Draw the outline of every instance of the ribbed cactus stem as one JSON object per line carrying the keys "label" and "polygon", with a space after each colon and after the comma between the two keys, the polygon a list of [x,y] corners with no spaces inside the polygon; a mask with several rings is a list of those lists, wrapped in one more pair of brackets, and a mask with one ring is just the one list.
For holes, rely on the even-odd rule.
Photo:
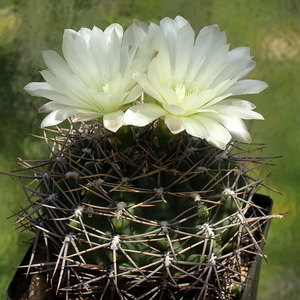
{"label": "ribbed cactus stem", "polygon": [[153,144],[155,148],[155,152],[161,157],[168,155],[171,151],[172,153],[171,149],[175,146],[177,141],[179,137],[179,134],[175,135],[172,133],[170,131],[166,125],[163,120],[159,119],[157,123],[157,127],[153,138]]}
{"label": "ribbed cactus stem", "polygon": [[123,126],[113,135],[115,136],[115,140],[117,144],[117,148],[119,152],[125,154],[123,155],[128,155],[132,149],[136,142],[136,134],[132,127],[133,126]]}
{"label": "ribbed cactus stem", "polygon": [[104,130],[96,121],[92,125],[74,128],[68,133],[57,131],[58,137],[49,159],[30,168],[38,182],[36,188],[23,186],[32,193],[29,207],[18,213],[19,221],[37,233],[30,262],[25,266],[28,274],[35,273],[37,269],[49,279],[53,290],[63,299],[79,296],[83,299],[152,299],[237,299],[245,280],[241,275],[243,268],[248,268],[255,255],[261,255],[259,243],[263,238],[261,226],[268,217],[262,210],[257,214],[252,198],[261,180],[251,180],[248,165],[261,162],[260,158],[241,157],[241,151],[235,143],[224,152],[186,134],[172,135],[162,122],[150,125],[142,129],[123,127],[115,133]]}

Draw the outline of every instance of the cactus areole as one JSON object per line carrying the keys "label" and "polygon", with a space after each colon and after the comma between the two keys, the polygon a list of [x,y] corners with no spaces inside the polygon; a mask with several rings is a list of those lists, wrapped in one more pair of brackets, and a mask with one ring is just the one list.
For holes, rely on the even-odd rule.
{"label": "cactus areole", "polygon": [[249,283],[248,272],[257,256],[263,256],[261,248],[264,237],[264,228],[270,217],[270,210],[255,203],[254,197],[263,180],[255,178],[255,170],[268,162],[260,156],[262,146],[246,146],[252,150],[244,150],[240,142],[250,142],[250,136],[242,120],[251,118],[262,119],[261,115],[252,111],[254,105],[244,100],[228,99],[231,95],[260,92],[267,86],[264,82],[242,79],[255,67],[246,47],[228,51],[226,37],[215,25],[204,28],[195,40],[192,29],[186,20],[178,16],[175,20],[164,18],[159,26],[152,23],[149,27],[137,20],[124,34],[120,25],[113,24],[104,31],[97,29],[65,32],[63,50],[66,61],[52,52],[45,53],[44,57],[49,70],[41,72],[47,82],[30,84],[25,88],[33,95],[46,97],[53,100],[43,106],[41,111],[51,112],[43,122],[43,126],[55,125],[72,116],[69,128],[54,127],[45,132],[44,138],[50,152],[46,160],[20,161],[26,171],[30,170],[32,175],[19,175],[21,179],[32,178],[30,184],[21,183],[25,189],[29,205],[16,213],[18,223],[35,234],[30,250],[19,267],[20,275],[26,285],[23,291],[14,292],[13,299],[95,299],[113,300],[148,299],[238,300]]}

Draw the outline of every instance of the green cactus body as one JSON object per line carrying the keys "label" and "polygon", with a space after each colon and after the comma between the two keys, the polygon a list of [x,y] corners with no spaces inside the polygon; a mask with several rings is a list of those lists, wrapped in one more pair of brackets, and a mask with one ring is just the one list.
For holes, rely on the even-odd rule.
{"label": "green cactus body", "polygon": [[237,144],[232,144],[224,152],[186,134],[173,135],[161,124],[152,124],[140,130],[129,127],[121,128],[115,135],[100,127],[100,123],[95,122],[90,125],[83,125],[68,132],[60,131],[49,160],[43,163],[43,168],[38,164],[31,168],[39,182],[35,190],[30,189],[39,200],[32,201],[25,214],[19,214],[21,221],[37,234],[32,260],[25,266],[30,274],[38,271],[46,276],[56,299],[238,299],[243,282],[242,269],[250,266],[246,257],[251,252],[250,260],[261,251],[257,246],[262,237],[260,225],[250,220],[254,212],[251,199],[260,182],[249,181],[248,166],[252,161],[251,157],[242,156]]}

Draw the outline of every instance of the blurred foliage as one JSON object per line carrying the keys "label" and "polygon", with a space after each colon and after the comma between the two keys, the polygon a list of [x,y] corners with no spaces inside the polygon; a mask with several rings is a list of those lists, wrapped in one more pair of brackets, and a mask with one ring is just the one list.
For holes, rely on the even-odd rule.
{"label": "blurred foliage", "polygon": [[[300,259],[299,255],[300,245],[298,236],[297,219],[299,208],[297,204],[298,172],[298,155],[300,147],[299,129],[300,123],[299,79],[300,55],[300,4],[298,0],[233,0],[229,1],[217,0],[208,1],[204,0],[73,0],[0,0],[0,118],[1,122],[0,139],[0,153],[1,171],[8,172],[18,167],[14,161],[18,156],[29,159],[47,157],[48,153],[42,141],[27,134],[42,134],[39,125],[44,116],[37,113],[38,108],[46,100],[29,96],[22,88],[30,81],[43,81],[38,71],[45,68],[40,51],[51,48],[61,54],[61,45],[62,35],[65,28],[78,29],[95,25],[103,29],[115,21],[126,27],[135,19],[139,19],[147,23],[156,22],[166,16],[173,18],[179,14],[188,19],[196,32],[206,25],[218,23],[222,31],[226,30],[231,47],[250,46],[252,54],[257,62],[257,67],[250,77],[268,82],[269,88],[261,94],[244,97],[258,105],[256,110],[264,115],[266,121],[249,122],[254,143],[263,143],[267,145],[264,156],[284,156],[274,161],[277,167],[267,167],[263,173],[274,172],[273,176],[266,181],[269,185],[282,192],[284,196],[265,190],[261,191],[274,198],[274,213],[289,211],[283,220],[275,220],[271,227],[266,248],[269,264],[263,263],[258,300],[297,300],[300,293]],[[14,272],[11,266],[18,265],[28,246],[21,241],[28,241],[29,237],[9,225],[15,220],[6,218],[21,205],[24,206],[24,192],[9,176],[1,176],[0,187],[2,208],[0,212],[0,225],[2,229],[0,239],[0,261],[1,275],[0,284],[1,298]]]}

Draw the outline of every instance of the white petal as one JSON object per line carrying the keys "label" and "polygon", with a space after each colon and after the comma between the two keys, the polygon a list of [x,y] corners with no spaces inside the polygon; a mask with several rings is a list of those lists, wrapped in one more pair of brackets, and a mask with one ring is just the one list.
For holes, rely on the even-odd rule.
{"label": "white petal", "polygon": [[222,71],[215,79],[211,86],[211,87],[215,87],[214,88],[218,86],[218,90],[223,85],[222,82],[229,82],[232,86],[236,81],[241,79],[251,73],[255,66],[255,62],[250,60],[250,57],[249,57],[242,60],[236,61],[231,63],[226,66],[225,67]]}
{"label": "white petal", "polygon": [[92,53],[99,75],[98,74],[99,86],[104,85],[106,81],[107,83],[108,78],[104,78],[104,76],[108,76],[110,80],[110,71],[109,60],[107,59],[108,53],[108,48],[107,44],[106,37],[103,31],[95,26],[92,31],[92,34],[90,42],[91,53]]}
{"label": "white petal", "polygon": [[69,98],[65,95],[57,91],[51,87],[48,83],[44,82],[31,82],[24,87],[25,90],[33,96],[42,97],[44,97],[51,100],[60,102],[67,103],[71,102],[70,98]]}
{"label": "white petal", "polygon": [[[141,37],[145,37],[146,34],[148,29],[148,25],[145,23],[136,19],[134,19],[132,25],[132,29],[134,33],[134,35],[137,39],[141,39]],[[125,32],[124,36],[126,34]]]}
{"label": "white petal", "polygon": [[108,53],[108,58],[110,65],[110,70],[111,74],[115,74],[114,73],[119,71],[120,69],[120,54],[122,42],[123,32],[123,28],[118,24],[113,24],[106,28],[104,32],[107,37]]}
{"label": "white petal", "polygon": [[250,48],[248,47],[238,47],[229,51],[227,61],[227,63],[231,64],[232,63],[238,60],[240,60],[244,58],[251,58],[250,55]]}
{"label": "white petal", "polygon": [[234,99],[225,99],[218,103],[221,105],[224,105],[240,107],[246,109],[251,110],[255,109],[256,106],[252,103],[246,100],[240,99],[236,99],[232,98]]}
{"label": "white petal", "polygon": [[67,105],[86,108],[91,107],[91,103],[89,102],[90,98],[91,100],[90,89],[86,88],[85,89],[83,84],[78,77],[74,76],[66,76],[61,78],[63,82],[61,81],[51,73],[45,70],[41,72],[41,73],[45,80],[50,84],[52,88],[68,96],[65,98],[59,98],[55,100],[61,103]]}
{"label": "white petal", "polygon": [[[189,68],[187,74],[188,78],[194,79],[197,74],[205,70],[202,68],[207,68],[207,57],[211,56],[217,48],[221,45],[226,45],[226,37],[225,33],[220,33],[219,27],[216,25],[212,25],[204,28],[200,31],[195,41],[194,47],[191,56]],[[218,40],[218,44],[215,43],[216,40]]]}
{"label": "white petal", "polygon": [[234,120],[232,119],[226,120],[228,121],[223,122],[224,126],[228,129],[234,139],[241,142],[246,143],[251,143],[251,136],[248,131],[243,121],[238,119]]}
{"label": "white petal", "polygon": [[224,150],[226,149],[227,143],[225,143],[221,141],[215,139],[210,136],[209,135],[206,139],[207,142],[212,145],[219,149]]}
{"label": "white petal", "polygon": [[155,104],[149,103],[145,103],[147,104],[141,104],[130,107],[125,113],[124,118],[124,123],[128,125],[141,126],[145,126],[155,120],[161,117],[166,114],[166,111],[164,110],[159,106]]}
{"label": "white petal", "polygon": [[[171,52],[169,52],[173,50],[168,49],[166,40],[163,39],[156,35],[153,41],[153,46],[158,52],[158,53],[151,63],[148,68],[149,80],[155,87],[160,86],[170,86],[172,83],[172,71],[173,73],[172,63],[174,59]],[[155,84],[156,81],[159,84]]]}
{"label": "white petal", "polygon": [[47,91],[54,91],[54,89],[46,82],[30,82],[32,83],[28,83],[24,88],[30,95],[35,96],[40,96],[39,92],[36,92],[40,90],[42,91],[46,90]]}
{"label": "white petal", "polygon": [[127,71],[130,75],[131,78],[132,76],[132,74],[136,72],[144,72],[146,71],[148,67],[150,62],[156,57],[157,53],[157,51],[151,50],[151,51],[144,52],[142,56],[140,52],[138,53],[138,57],[133,57],[134,59],[127,67],[128,71]]}
{"label": "white petal", "polygon": [[120,100],[120,95],[115,95],[114,98],[111,99],[111,97],[114,97],[109,93],[102,92],[98,91],[95,91],[92,96],[95,100],[94,109],[100,112],[104,113],[108,113],[113,111],[117,109],[118,110],[119,109],[119,105],[126,96],[127,95],[123,95],[123,96]]}
{"label": "white petal", "polygon": [[116,132],[120,127],[124,125],[123,120],[124,112],[120,110],[112,113],[106,114],[103,117],[103,123],[104,127],[108,129],[113,132]]}
{"label": "white petal", "polygon": [[140,86],[144,89],[145,93],[152,97],[158,101],[162,103],[165,103],[165,101],[159,93],[160,92],[163,90],[158,90],[156,89],[149,83],[147,75],[142,73],[136,73],[134,74],[133,75],[133,79],[137,81]]}
{"label": "white petal", "polygon": [[206,129],[201,122],[200,122],[196,119],[192,117],[181,117],[181,120],[185,129],[190,135],[204,139],[205,138],[209,135],[208,131]]}
{"label": "white petal", "polygon": [[182,108],[180,106],[176,105],[163,104],[163,108],[170,113],[170,114],[179,116],[184,115],[186,111]]}
{"label": "white petal", "polygon": [[198,82],[198,87],[200,90],[209,89],[212,84],[214,81],[218,76],[225,68],[226,67],[225,62],[228,54],[228,50],[229,46],[227,44],[220,46],[217,50],[213,51],[210,52],[212,53],[207,53],[206,63],[204,64],[197,74],[193,80]]}
{"label": "white petal", "polygon": [[263,120],[264,119],[262,115],[258,113],[251,110],[250,110],[235,106],[228,106],[218,105],[214,105],[209,108],[212,109],[219,112],[219,113],[244,119],[259,119]]}
{"label": "white petal", "polygon": [[42,129],[44,127],[53,126],[58,124],[62,122],[71,116],[77,113],[76,110],[73,109],[69,107],[65,107],[58,110],[56,110],[47,115],[42,122],[41,125]]}
{"label": "white petal", "polygon": [[44,61],[48,68],[55,74],[59,73],[63,74],[67,74],[69,75],[73,73],[69,66],[64,59],[60,56],[54,51],[50,50],[43,50],[42,53]]}
{"label": "white petal", "polygon": [[189,22],[181,16],[179,15],[177,15],[174,20],[178,26],[180,28],[184,26]]}
{"label": "white petal", "polygon": [[251,141],[251,137],[247,129],[247,128],[242,120],[236,117],[219,114],[215,114],[210,116],[217,121],[221,124],[229,131],[234,138],[235,140],[246,143],[250,143]]}
{"label": "white petal", "polygon": [[252,72],[256,65],[256,62],[254,61],[249,61],[247,65],[243,72],[240,75],[240,79],[242,79],[249,75]]}
{"label": "white petal", "polygon": [[177,82],[182,82],[186,73],[188,69],[189,64],[191,55],[193,48],[195,35],[194,31],[190,25],[191,24],[187,23],[179,29],[177,38],[176,43],[176,53],[174,71],[174,80],[177,84]]}
{"label": "white petal", "polygon": [[135,87],[130,90],[130,92],[126,98],[123,102],[123,104],[127,104],[132,102],[136,100],[140,97],[143,91],[141,87],[138,85],[135,86]]}
{"label": "white petal", "polygon": [[217,121],[212,118],[207,117],[200,114],[199,115],[195,115],[188,117],[181,117],[181,119],[187,132],[192,135],[200,138],[205,139],[211,144],[221,149],[225,149],[227,144],[231,139],[231,135],[224,126]]}
{"label": "white petal", "polygon": [[68,54],[73,55],[74,51],[74,44],[78,34],[75,30],[69,29],[65,29],[63,36],[62,50],[64,58],[68,61]]}
{"label": "white petal", "polygon": [[104,30],[104,32],[108,39],[109,40],[107,41],[112,43],[116,38],[120,41],[122,40],[123,34],[123,29],[121,25],[116,23],[114,23],[110,25]]}
{"label": "white petal", "polygon": [[132,76],[135,81],[139,83],[140,86],[144,89],[147,83],[148,79],[146,74],[145,73],[137,72],[132,75]]}
{"label": "white petal", "polygon": [[66,107],[65,105],[58,103],[54,101],[50,101],[52,102],[48,102],[43,105],[39,108],[39,112],[41,113],[45,113],[52,112],[52,111],[62,109],[60,108]]}
{"label": "white petal", "polygon": [[[196,96],[198,99],[197,107],[194,108],[201,108],[203,106],[208,103],[210,103],[211,100],[215,98],[216,94],[215,90],[211,89],[207,90],[205,90],[200,93]],[[184,101],[188,101],[190,99],[186,98],[188,99],[184,99]],[[189,98],[191,99],[196,100],[195,98]]]}
{"label": "white petal", "polygon": [[200,107],[199,106],[199,111],[203,109],[210,109],[211,106],[216,104],[222,101],[226,98],[232,95],[230,94],[225,94],[218,96],[212,99],[205,104]]}
{"label": "white petal", "polygon": [[163,87],[162,90],[162,95],[164,99],[167,104],[174,105],[178,104],[178,96],[172,88],[168,87]]}
{"label": "white petal", "polygon": [[83,112],[85,113],[79,113],[71,117],[71,118],[74,123],[76,122],[83,121],[87,121],[99,119],[99,118],[103,117],[103,114],[99,113],[87,112]]}
{"label": "white petal", "polygon": [[185,129],[183,123],[181,121],[180,117],[172,115],[166,115],[165,118],[165,123],[169,129],[173,134],[176,134],[184,130]]}
{"label": "white petal", "polygon": [[201,122],[208,132],[210,137],[219,142],[226,144],[230,141],[231,137],[231,136],[227,129],[217,121],[215,119],[204,116],[200,114],[195,116]]}
{"label": "white petal", "polygon": [[233,95],[251,94],[255,94],[259,93],[268,87],[268,84],[264,82],[259,80],[245,79],[244,80],[238,81],[228,89],[227,88],[226,93],[230,93]]}
{"label": "white petal", "polygon": [[182,101],[181,102],[181,106],[184,110],[189,112],[193,112],[199,108],[200,106],[201,108],[201,97],[197,96],[199,95],[194,95],[190,94],[190,95],[184,97]]}
{"label": "white petal", "polygon": [[[165,18],[161,20],[160,25],[164,33],[164,41],[165,41],[169,51],[170,56],[170,60],[172,68],[174,68],[175,61],[176,57],[176,44],[178,36],[178,32],[179,28],[181,28],[183,24],[182,22],[177,22],[169,18]],[[184,23],[187,24],[187,21]]]}

